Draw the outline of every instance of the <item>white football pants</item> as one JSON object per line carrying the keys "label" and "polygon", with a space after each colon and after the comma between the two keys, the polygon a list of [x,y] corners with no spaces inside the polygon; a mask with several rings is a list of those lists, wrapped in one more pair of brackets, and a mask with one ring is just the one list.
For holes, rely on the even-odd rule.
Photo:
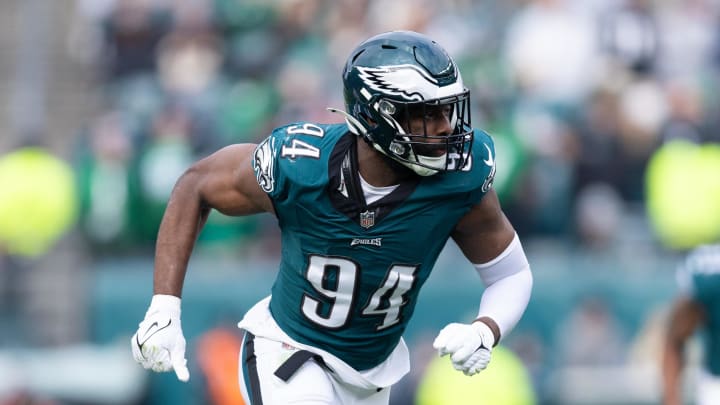
{"label": "white football pants", "polygon": [[239,367],[239,384],[244,399],[247,405],[388,405],[390,395],[390,387],[378,391],[362,389],[344,384],[336,380],[320,358],[281,342],[255,336],[246,331],[240,352]]}

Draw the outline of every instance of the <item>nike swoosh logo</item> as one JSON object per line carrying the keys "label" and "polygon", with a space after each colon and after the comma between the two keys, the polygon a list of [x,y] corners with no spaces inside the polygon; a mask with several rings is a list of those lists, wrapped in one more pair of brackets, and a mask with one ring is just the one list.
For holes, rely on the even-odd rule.
{"label": "nike swoosh logo", "polygon": [[492,167],[493,165],[494,167],[495,163],[493,155],[491,150],[488,145],[484,143],[483,145],[484,145],[488,152],[489,158],[485,160],[484,161],[485,164]]}
{"label": "nike swoosh logo", "polygon": [[[136,335],[136,343],[140,349],[140,353],[142,354],[142,348],[145,343],[153,336],[157,333],[166,328],[170,326],[172,322],[170,318],[167,324],[163,326],[158,328],[159,324],[157,321],[150,325],[146,331],[143,339],[141,343],[139,335]],[[153,330],[154,328],[158,329]]]}

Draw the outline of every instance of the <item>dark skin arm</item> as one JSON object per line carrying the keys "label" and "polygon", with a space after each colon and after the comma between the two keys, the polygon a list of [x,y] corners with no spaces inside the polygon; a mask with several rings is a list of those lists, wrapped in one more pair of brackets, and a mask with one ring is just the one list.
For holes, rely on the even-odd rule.
{"label": "dark skin arm", "polygon": [[226,215],[241,216],[264,212],[273,213],[273,207],[269,198],[257,183],[251,164],[255,144],[238,144],[226,147],[192,165],[178,180],[168,201],[158,233],[155,253],[154,276],[154,294],[166,294],[180,297],[189,260],[196,240],[211,210],[215,209]]}
{"label": "dark skin arm", "polygon": [[687,297],[683,297],[676,300],[671,312],[663,352],[662,366],[663,388],[663,405],[682,405],[681,375],[684,364],[684,350],[688,340],[699,326],[705,321],[705,313],[701,304]]}
{"label": "dark skin arm", "polygon": [[[495,258],[505,250],[514,237],[515,231],[508,219],[502,211],[496,192],[492,188],[466,215],[461,218],[451,236],[466,257],[473,263],[477,264],[486,263]],[[495,321],[487,317],[483,317],[479,319],[487,324],[494,333],[496,345],[500,338],[500,330]]]}

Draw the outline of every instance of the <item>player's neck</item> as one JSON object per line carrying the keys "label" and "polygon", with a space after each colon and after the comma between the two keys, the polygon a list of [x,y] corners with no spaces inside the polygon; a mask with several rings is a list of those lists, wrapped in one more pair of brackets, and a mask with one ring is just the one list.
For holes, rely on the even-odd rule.
{"label": "player's neck", "polygon": [[383,187],[398,184],[410,176],[412,172],[404,170],[399,171],[389,163],[387,158],[378,151],[374,149],[366,142],[358,138],[357,145],[357,152],[358,170],[365,181],[371,185],[377,187]]}

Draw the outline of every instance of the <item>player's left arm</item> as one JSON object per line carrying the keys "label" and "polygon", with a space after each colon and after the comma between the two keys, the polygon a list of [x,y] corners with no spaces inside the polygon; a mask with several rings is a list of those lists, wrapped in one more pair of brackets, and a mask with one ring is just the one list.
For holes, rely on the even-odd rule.
{"label": "player's left arm", "polygon": [[533,282],[529,264],[518,236],[514,229],[502,210],[496,192],[492,189],[460,221],[451,235],[463,253],[474,265],[486,287],[482,297],[478,318],[485,319],[495,334],[496,343],[514,327],[524,312],[529,300]]}
{"label": "player's left arm", "polygon": [[517,323],[526,309],[531,293],[533,281],[530,267],[517,234],[507,218],[502,211],[495,191],[491,189],[458,223],[451,235],[463,253],[474,265],[486,286],[482,295],[477,319],[471,325],[452,323],[441,331],[434,343],[441,355],[450,354],[455,368],[469,375],[475,374],[486,367],[490,359],[490,351]]}

